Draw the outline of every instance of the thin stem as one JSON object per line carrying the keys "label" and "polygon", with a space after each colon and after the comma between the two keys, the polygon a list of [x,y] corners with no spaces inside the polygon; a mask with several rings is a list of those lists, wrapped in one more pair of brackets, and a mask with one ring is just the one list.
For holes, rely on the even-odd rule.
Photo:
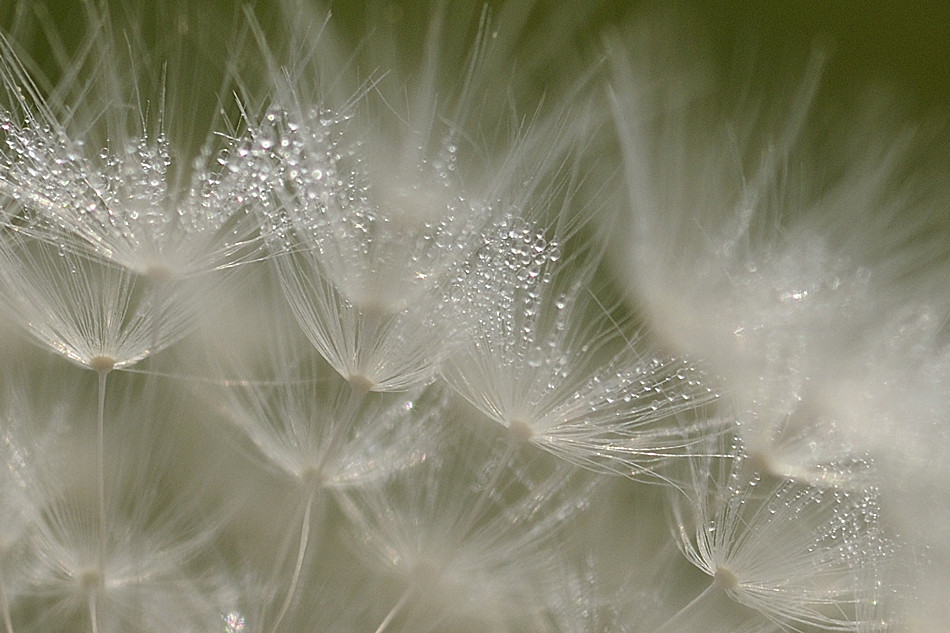
{"label": "thin stem", "polygon": [[[670,631],[678,630],[678,625],[698,607],[703,602],[716,592],[722,588],[723,583],[718,574],[710,585],[668,620],[664,624],[654,631],[654,633],[667,633]],[[673,625],[677,625],[676,629]]]}
{"label": "thin stem", "polygon": [[158,269],[153,272],[151,300],[151,333],[149,355],[154,354],[159,342],[161,326],[162,311],[166,295],[166,289],[168,281],[165,276],[171,276],[171,272],[163,269]]}
{"label": "thin stem", "polygon": [[110,369],[99,369],[98,374],[98,402],[97,425],[97,482],[98,486],[97,509],[98,514],[97,519],[98,528],[97,551],[97,569],[101,579],[105,577],[105,552],[106,530],[104,455],[104,412],[106,385],[107,377]]}
{"label": "thin stem", "polygon": [[328,465],[337,461],[339,447],[345,442],[353,425],[359,418],[360,409],[369,392],[358,385],[351,382],[345,401],[339,408],[335,407],[335,413],[328,422],[330,430],[330,436],[326,449],[322,451],[322,455],[319,462],[305,478],[305,484],[309,487],[316,489],[324,485],[323,481]]}
{"label": "thin stem", "polygon": [[383,633],[388,626],[408,602],[415,588],[411,585],[409,586],[397,602],[390,610],[384,618],[374,633]]}
{"label": "thin stem", "polygon": [[13,629],[8,597],[3,580],[2,574],[0,574],[0,610],[2,610],[2,616],[6,632],[7,633],[13,633]]}
{"label": "thin stem", "polygon": [[272,633],[276,632],[279,626],[289,610],[300,579],[303,564],[309,539],[311,513],[316,492],[311,492],[306,505],[302,521],[301,532],[295,565],[289,588],[277,616],[271,629]]}
{"label": "thin stem", "polygon": [[[511,436],[504,452],[498,461],[489,481],[480,493],[478,498],[463,518],[462,528],[456,532],[456,540],[452,549],[456,549],[477,521],[484,510],[489,500],[491,490],[495,488],[501,479],[513,455],[520,447],[522,443],[517,437]],[[417,588],[417,584],[411,583],[397,602],[391,609],[377,628],[375,633],[383,633],[393,620],[404,608]],[[348,500],[345,496],[341,499],[350,505]],[[437,574],[441,573],[442,569],[438,569]]]}
{"label": "thin stem", "polygon": [[508,443],[494,470],[489,481],[482,489],[477,499],[470,509],[466,516],[461,529],[456,532],[457,536],[458,546],[475,524],[480,516],[484,511],[490,499],[491,491],[495,489],[505,472],[507,467],[515,453],[521,446],[522,442],[515,435],[510,435]]}
{"label": "thin stem", "polygon": [[95,591],[90,591],[87,604],[90,616],[91,629],[91,633],[98,633],[97,599],[96,599],[97,595]]}
{"label": "thin stem", "polygon": [[361,419],[360,412],[364,402],[369,394],[369,390],[366,385],[350,380],[344,402],[339,400],[334,403],[334,414],[332,423],[334,427],[327,450],[323,452],[325,460],[332,460],[340,443],[346,438],[347,432],[357,420]]}
{"label": "thin stem", "polygon": [[382,306],[368,306],[359,310],[359,327],[357,347],[353,361],[357,370],[346,377],[355,390],[367,391],[371,390],[375,383],[373,372],[369,371],[376,363],[374,357],[377,347],[377,338],[388,314]]}

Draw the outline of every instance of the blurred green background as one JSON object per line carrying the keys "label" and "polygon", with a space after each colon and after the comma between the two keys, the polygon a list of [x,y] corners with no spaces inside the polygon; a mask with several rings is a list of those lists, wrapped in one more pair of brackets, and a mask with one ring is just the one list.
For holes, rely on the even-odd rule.
{"label": "blurred green background", "polygon": [[[661,6],[685,16],[703,39],[702,45],[723,64],[750,63],[773,65],[802,54],[816,38],[831,45],[833,54],[827,66],[826,83],[848,91],[861,91],[872,85],[890,86],[915,113],[946,109],[950,104],[950,3],[944,0],[884,1],[835,0],[650,2],[579,0],[545,1],[534,2],[522,42],[555,58],[536,73],[538,82],[548,82],[576,61],[578,53],[595,51],[603,28],[617,28]],[[218,0],[195,2],[140,0],[114,3],[113,13],[141,25],[144,37],[160,42],[179,38],[203,45],[224,46],[228,30],[242,22],[242,6],[248,3],[265,26],[278,32],[281,28],[267,21],[277,13],[274,0],[246,3]],[[0,0],[0,25],[34,55],[48,71],[56,67],[46,59],[50,52],[44,41],[54,32],[69,47],[79,43],[85,0]],[[421,19],[430,12],[431,2],[400,0],[396,2],[329,2],[339,24],[344,24],[349,36],[356,37],[365,27],[367,15],[385,15],[398,22],[408,44],[422,37]],[[483,3],[478,0],[465,0],[448,4],[452,13],[476,13]],[[523,0],[506,3],[490,1],[497,19],[514,6],[519,11],[529,4]],[[682,47],[704,54],[695,41],[683,41]]]}

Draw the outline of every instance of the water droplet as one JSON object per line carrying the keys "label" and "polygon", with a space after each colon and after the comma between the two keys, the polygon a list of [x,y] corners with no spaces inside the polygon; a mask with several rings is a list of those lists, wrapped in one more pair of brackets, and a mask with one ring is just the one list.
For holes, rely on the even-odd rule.
{"label": "water droplet", "polygon": [[236,611],[230,611],[224,615],[223,618],[225,625],[224,633],[241,633],[245,628],[246,621],[244,616],[240,613]]}

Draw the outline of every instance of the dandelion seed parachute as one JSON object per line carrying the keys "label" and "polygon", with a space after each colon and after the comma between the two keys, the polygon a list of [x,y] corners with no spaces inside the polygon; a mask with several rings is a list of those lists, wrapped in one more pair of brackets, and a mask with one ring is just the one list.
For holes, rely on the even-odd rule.
{"label": "dandelion seed parachute", "polygon": [[[810,112],[820,80],[821,52],[816,52],[797,91],[780,110],[779,124],[764,119],[765,104],[737,105],[723,116],[712,95],[688,93],[678,102],[648,83],[649,72],[633,66],[620,43],[611,46],[613,109],[625,166],[624,180],[628,195],[619,221],[628,228],[620,268],[632,301],[643,308],[650,325],[671,347],[703,358],[730,393],[747,449],[775,474],[817,484],[859,489],[874,483],[872,435],[839,406],[837,395],[855,375],[848,372],[886,316],[917,292],[919,271],[926,268],[912,253],[919,252],[926,262],[937,262],[924,215],[913,212],[919,198],[899,182],[905,171],[910,138],[904,131],[866,133],[860,162],[827,148],[831,134],[813,122]],[[680,81],[699,83],[683,70]],[[728,121],[711,130],[705,121]],[[917,239],[928,245],[918,250]]]}
{"label": "dandelion seed parachute", "polygon": [[59,379],[60,395],[49,402],[45,393],[30,393],[31,425],[57,431],[40,454],[33,455],[37,474],[28,493],[38,502],[37,520],[28,533],[29,555],[19,557],[17,568],[22,588],[15,608],[16,631],[85,631],[93,620],[100,631],[148,631],[150,622],[161,621],[183,628],[213,626],[217,620],[208,586],[203,586],[205,568],[198,562],[216,536],[217,522],[204,522],[201,510],[205,500],[200,482],[188,480],[183,494],[172,467],[177,457],[171,436],[162,436],[157,429],[173,426],[175,417],[181,415],[180,403],[159,404],[142,389],[130,388],[109,407],[110,439],[105,463],[110,486],[106,496],[107,540],[101,543],[96,493],[95,403],[88,391],[88,373],[78,372],[69,379]]}
{"label": "dandelion seed parachute", "polygon": [[[560,568],[557,553],[551,549],[559,528],[567,525],[585,505],[592,483],[577,469],[541,454],[523,459],[518,454],[499,450],[498,436],[476,426],[460,433],[442,434],[442,449],[428,454],[426,461],[379,486],[347,490],[344,505],[358,552],[371,567],[398,581],[402,598],[391,614],[409,628],[427,630],[438,622],[445,626],[469,619],[489,627],[506,627],[536,612],[557,587]],[[464,455],[447,449],[465,446]]]}
{"label": "dandelion seed parachute", "polygon": [[876,630],[884,625],[882,619],[864,620],[860,618],[883,616],[870,608],[886,598],[887,570],[892,549],[879,521],[880,501],[876,491],[854,492],[821,488],[756,473],[737,443],[731,457],[704,457],[687,460],[692,484],[685,493],[670,491],[674,535],[687,559],[712,578],[721,591],[741,604],[756,610],[785,628],[812,626],[828,630]]}
{"label": "dandelion seed parachute", "polygon": [[[506,215],[522,213],[530,198],[545,196],[544,187],[560,173],[561,162],[572,149],[577,126],[564,111],[554,118],[567,129],[557,129],[554,123],[521,125],[511,142],[500,147],[481,146],[485,126],[503,128],[506,122],[485,121],[474,89],[489,80],[494,40],[486,12],[468,51],[456,55],[465,70],[444,87],[435,84],[452,57],[440,40],[442,23],[450,17],[441,13],[431,23],[420,68],[370,78],[342,97],[320,85],[326,58],[340,57],[337,50],[324,51],[324,31],[302,59],[294,57],[284,66],[272,65],[275,99],[255,129],[265,154],[273,160],[274,192],[280,206],[268,215],[274,230],[268,230],[282,286],[299,323],[317,349],[344,377],[378,391],[400,390],[432,379],[446,353],[467,333],[466,317],[458,308],[460,279],[465,277],[491,223]],[[396,87],[401,93],[408,84],[413,97],[403,106],[388,93]],[[387,47],[383,36],[367,43],[370,59]]]}
{"label": "dandelion seed parachute", "polygon": [[36,341],[78,365],[98,371],[102,359],[112,360],[110,369],[130,366],[172,344],[189,332],[195,316],[192,304],[165,301],[154,293],[151,284],[128,270],[95,258],[86,257],[43,241],[17,234],[0,234],[0,294],[4,299],[3,311],[30,334]]}
{"label": "dandelion seed parachute", "polygon": [[[209,134],[193,160],[172,148],[168,129],[191,127],[195,123],[175,119],[176,113],[166,110],[164,88],[153,103],[148,101],[146,80],[122,68],[122,57],[109,16],[91,2],[87,8],[88,43],[83,55],[62,71],[66,77],[85,76],[83,90],[68,84],[41,91],[38,80],[28,72],[7,40],[0,40],[0,81],[8,98],[0,115],[0,163],[3,167],[0,188],[8,212],[4,223],[15,225],[19,231],[75,251],[105,259],[161,284],[226,268],[255,255],[259,239],[259,219],[253,210],[268,201],[253,164],[245,159],[247,139],[231,134]],[[148,56],[147,51],[133,49],[129,54]]]}
{"label": "dandelion seed parachute", "polygon": [[466,309],[471,313],[472,336],[449,355],[442,369],[442,377],[461,395],[492,420],[506,427],[515,435],[573,463],[598,472],[650,479],[666,459],[690,453],[691,444],[717,430],[715,419],[702,414],[690,421],[691,412],[713,402],[716,396],[687,362],[651,356],[645,342],[624,323],[618,323],[596,294],[603,289],[590,282],[595,263],[578,256],[562,263],[559,245],[523,220],[508,218],[486,239],[467,285]]}
{"label": "dandelion seed parachute", "polygon": [[[859,499],[873,492],[903,538],[921,547],[933,541],[932,527],[945,523],[933,502],[935,482],[946,468],[946,375],[940,358],[945,357],[947,301],[946,280],[946,209],[944,140],[928,123],[907,125],[905,116],[879,92],[849,103],[846,118],[821,106],[821,51],[778,107],[764,99],[748,104],[726,97],[725,115],[717,105],[721,93],[705,93],[711,73],[681,71],[672,82],[658,80],[645,63],[633,64],[621,45],[611,44],[614,116],[625,164],[626,206],[621,218],[628,226],[620,270],[631,297],[673,349],[691,349],[722,379],[724,415],[737,417],[750,471],[823,489],[822,496],[849,494]],[[902,626],[891,614],[879,615],[853,625],[869,631]],[[944,584],[926,571],[921,585]],[[657,85],[670,87],[682,100],[669,99]],[[914,465],[924,465],[925,475],[910,475]],[[895,596],[889,595],[880,603],[893,609]],[[917,590],[902,586],[903,599]],[[878,578],[883,587],[901,582]],[[875,611],[858,603],[861,614]],[[657,50],[656,38],[644,50]]]}
{"label": "dandelion seed parachute", "polygon": [[418,389],[397,395],[361,394],[316,359],[312,349],[296,347],[297,337],[279,330],[266,335],[266,373],[253,373],[249,365],[262,363],[259,357],[250,362],[235,358],[218,360],[223,386],[215,389],[212,398],[216,410],[257,448],[255,459],[310,494],[318,490],[332,490],[372,484],[384,480],[422,460],[428,447],[426,439],[438,428],[443,405],[436,389]]}
{"label": "dandelion seed parachute", "polygon": [[[76,363],[93,369],[126,367],[173,344],[191,331],[199,314],[229,287],[224,278],[209,279],[210,274],[256,256],[261,224],[253,210],[267,201],[254,165],[238,157],[243,141],[232,135],[210,135],[190,165],[183,153],[172,151],[166,128],[183,122],[166,117],[164,89],[154,104],[149,102],[147,81],[124,67],[108,11],[93,2],[85,6],[85,47],[75,58],[63,63],[61,83],[51,85],[30,73],[7,40],[0,40],[0,82],[6,100],[0,113],[0,200],[3,204],[2,232],[3,290],[9,314],[39,340]],[[143,44],[128,32],[130,51],[148,57]]]}
{"label": "dandelion seed parachute", "polygon": [[[402,390],[429,381],[453,333],[448,291],[471,247],[469,237],[478,228],[479,214],[459,195],[452,182],[452,140],[442,138],[439,157],[426,156],[427,147],[412,148],[422,156],[385,161],[385,165],[402,165],[398,173],[374,163],[375,155],[388,141],[373,136],[374,123],[365,121],[366,87],[352,103],[334,104],[306,92],[311,76],[293,76],[294,84],[275,76],[277,99],[257,126],[258,152],[272,161],[271,175],[279,207],[267,216],[273,228],[269,241],[284,292],[301,326],[319,352],[346,378],[376,391]],[[410,126],[407,136],[423,132]]]}

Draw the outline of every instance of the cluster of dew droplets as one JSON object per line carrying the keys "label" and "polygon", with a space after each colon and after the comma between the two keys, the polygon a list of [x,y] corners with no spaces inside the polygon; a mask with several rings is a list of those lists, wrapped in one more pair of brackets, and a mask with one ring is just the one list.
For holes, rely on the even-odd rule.
{"label": "cluster of dew droplets", "polygon": [[[691,408],[699,402],[710,401],[718,397],[700,370],[684,361],[655,357],[642,358],[621,352],[607,365],[609,371],[595,374],[579,392],[590,404],[590,414],[605,423],[610,423],[611,418],[622,420],[634,420],[638,416],[645,416],[644,420],[675,414],[678,410]],[[581,354],[585,351],[582,345]]]}
{"label": "cluster of dew droplets", "polygon": [[130,233],[134,231],[162,232],[168,220],[163,211],[166,194],[166,171],[169,164],[167,141],[161,134],[151,141],[144,138],[132,139],[118,151],[102,150],[98,155],[96,164],[83,154],[83,143],[69,140],[62,131],[47,127],[37,128],[30,124],[16,125],[8,115],[4,115],[0,123],[4,131],[6,149],[2,164],[8,185],[32,211],[26,220],[34,227],[52,223],[64,230],[86,232],[91,236],[118,231]]}
{"label": "cluster of dew droplets", "polygon": [[728,279],[728,283],[737,287],[727,292],[722,296],[740,296],[743,300],[735,304],[721,306],[725,315],[734,314],[734,320],[726,324],[749,342],[742,348],[759,354],[774,372],[789,365],[790,355],[801,354],[801,345],[813,342],[829,331],[827,325],[861,317],[867,304],[870,276],[869,269],[828,253],[820,238],[806,240],[805,244],[767,257],[749,257]]}
{"label": "cluster of dew droplets", "polygon": [[[365,191],[367,203],[364,208],[354,209],[353,216],[370,228],[364,243],[364,254],[374,273],[378,270],[395,270],[397,284],[410,296],[433,288],[437,297],[445,297],[464,273],[464,265],[480,242],[484,223],[491,211],[465,195],[454,176],[457,148],[454,143],[446,141],[433,159],[421,158],[418,164],[405,166],[392,177],[371,179]],[[422,148],[417,148],[423,157]]]}
{"label": "cluster of dew droplets", "polygon": [[[756,460],[744,456],[744,448],[740,442],[734,442],[735,463],[728,473],[723,491],[727,504],[747,520],[759,507],[763,508],[760,521],[771,523],[795,533],[802,542],[799,555],[813,565],[831,565],[846,573],[853,568],[878,560],[886,547],[886,542],[879,530],[879,504],[877,491],[872,488],[860,491],[816,486],[780,478],[771,486],[759,489],[764,476],[756,469]],[[795,525],[809,525],[809,532],[799,532]],[[773,475],[764,475],[767,481],[776,480]],[[755,525],[749,524],[747,529],[754,529]],[[803,570],[805,577],[809,575],[808,570]],[[708,524],[712,530],[714,522]]]}
{"label": "cluster of dew droplets", "polygon": [[[564,292],[557,290],[549,273],[540,277],[540,288],[527,290],[524,297],[527,305],[525,322],[521,326],[519,341],[525,342],[524,361],[527,367],[539,373],[540,380],[536,386],[535,400],[541,400],[550,393],[555,392],[569,380],[578,360],[575,353],[578,349],[570,326],[574,308],[582,302],[580,295],[587,291],[583,281],[576,281]],[[537,305],[539,291],[541,306]],[[590,344],[584,341],[582,347]],[[573,395],[580,396],[576,390]]]}
{"label": "cluster of dew droplets", "polygon": [[889,558],[893,553],[893,543],[885,535],[881,525],[880,506],[880,492],[874,487],[869,487],[863,490],[833,489],[824,490],[824,494],[834,500],[835,510],[831,521],[823,529],[820,535],[822,542],[834,545],[837,555],[855,570],[866,567],[871,563]]}
{"label": "cluster of dew droplets", "polygon": [[203,271],[229,264],[233,249],[253,241],[260,226],[259,216],[251,216],[251,209],[270,205],[270,182],[260,177],[259,162],[249,155],[250,137],[226,137],[223,147],[206,144],[193,160],[188,183],[172,182],[169,169],[172,164],[168,140],[162,132],[151,138],[130,139],[124,152],[116,153],[104,152],[99,156],[105,166],[98,171],[104,176],[104,183],[97,182],[98,176],[88,178],[98,192],[104,208],[104,219],[96,220],[91,228],[116,236],[132,249],[131,259],[140,248],[149,256],[162,262],[187,268],[193,266]]}
{"label": "cluster of dew droplets", "polygon": [[377,173],[368,157],[374,150],[363,137],[350,138],[345,132],[352,115],[316,108],[301,114],[274,107],[268,111],[256,131],[257,141],[252,151],[264,157],[264,172],[273,183],[279,204],[266,213],[270,248],[277,251],[307,251],[324,275],[353,303],[364,304],[369,295],[390,308],[400,309],[421,294],[433,290],[437,304],[454,282],[460,267],[479,236],[479,218],[484,217],[457,190],[452,180],[457,146],[447,142],[433,160],[423,160],[421,165],[390,167],[394,174]]}
{"label": "cluster of dew droplets", "polygon": [[480,333],[489,337],[488,344],[497,349],[504,349],[513,344],[517,345],[515,354],[526,361],[526,350],[537,345],[536,325],[541,314],[542,300],[548,285],[552,283],[554,266],[561,259],[561,250],[556,240],[547,238],[544,231],[520,217],[508,215],[492,225],[482,236],[481,243],[473,252],[466,267],[466,276],[460,280],[462,292],[457,293],[459,300],[465,303],[465,310],[477,319]]}
{"label": "cluster of dew droplets", "polygon": [[878,498],[876,490],[853,491],[804,485],[786,480],[767,502],[766,507],[770,516],[787,524],[792,533],[801,534],[796,525],[813,526],[801,536],[803,540],[797,567],[792,573],[799,575],[802,593],[806,596],[815,590],[835,597],[835,609],[824,609],[821,600],[814,600],[815,618],[820,621],[851,623],[855,618],[862,619],[859,611],[869,605],[876,605],[880,594],[878,585],[860,580],[870,573],[879,573],[876,567],[893,552],[880,527]]}
{"label": "cluster of dew droplets", "polygon": [[101,167],[89,176],[90,189],[102,203],[91,212],[79,215],[82,230],[91,230],[94,236],[100,231],[116,232],[133,245],[142,244],[149,252],[155,252],[170,233],[177,218],[166,212],[168,193],[167,173],[171,162],[168,147],[168,141],[164,134],[159,134],[152,140],[145,138],[129,139],[126,146],[113,151],[105,149],[100,153]]}
{"label": "cluster of dew droplets", "polygon": [[[205,261],[206,269],[221,264],[214,257],[253,239],[254,224],[239,220],[248,215],[251,205],[268,205],[268,183],[260,178],[260,166],[248,157],[249,138],[228,138],[215,155],[210,144],[194,159],[190,184],[179,192],[170,181],[171,156],[169,140],[163,132],[114,140],[94,156],[87,154],[82,140],[70,140],[62,129],[38,128],[32,120],[18,125],[8,113],[0,112],[0,127],[3,139],[0,162],[4,175],[4,193],[18,200],[24,212],[21,221],[34,231],[58,240],[78,238],[90,251],[129,266],[146,268],[149,263],[175,257],[182,248],[186,256]],[[210,241],[202,247],[193,247],[190,240],[198,235]]]}
{"label": "cluster of dew droplets", "polygon": [[219,247],[226,252],[238,245],[242,245],[254,237],[248,225],[260,227],[260,216],[250,217],[251,208],[266,209],[271,206],[270,185],[266,178],[261,178],[261,163],[259,157],[252,155],[251,150],[254,141],[249,134],[237,137],[227,137],[225,145],[214,150],[211,145],[206,145],[193,161],[190,186],[175,206],[175,213],[182,232],[188,235],[196,235],[211,231],[218,233],[224,228],[230,229],[216,237],[222,241]]}
{"label": "cluster of dew droplets", "polygon": [[[591,302],[588,285],[582,278],[564,286],[558,284],[559,245],[538,228],[521,218],[509,216],[496,223],[476,252],[468,281],[481,341],[499,362],[522,368],[536,376],[528,396],[535,404],[552,396],[565,412],[579,402],[587,403],[587,414],[596,416],[599,423],[610,424],[612,419],[631,418],[631,405],[638,412],[653,412],[691,406],[694,396],[715,397],[701,374],[687,363],[623,353],[629,346],[616,326],[604,315],[597,316],[578,313]],[[590,319],[599,320],[602,327],[586,327]]]}
{"label": "cluster of dew droplets", "polygon": [[91,196],[88,175],[95,173],[82,153],[83,145],[81,141],[73,142],[66,138],[61,130],[41,125],[31,119],[21,124],[9,113],[0,109],[0,132],[4,141],[0,145],[0,165],[3,193],[18,201],[22,208],[22,217],[17,220],[33,230],[68,229],[48,213],[55,209],[77,209],[93,213],[98,206],[98,200]]}
{"label": "cluster of dew droplets", "polygon": [[337,173],[336,163],[343,157],[339,153],[347,115],[338,115],[317,107],[302,116],[276,106],[267,111],[259,124],[251,129],[252,143],[240,150],[241,157],[255,162],[260,180],[271,183],[280,203],[265,211],[269,247],[277,252],[299,248],[298,242],[319,252],[329,248],[333,239],[326,230],[335,216],[334,210],[347,207],[352,193],[347,191],[347,181]]}

